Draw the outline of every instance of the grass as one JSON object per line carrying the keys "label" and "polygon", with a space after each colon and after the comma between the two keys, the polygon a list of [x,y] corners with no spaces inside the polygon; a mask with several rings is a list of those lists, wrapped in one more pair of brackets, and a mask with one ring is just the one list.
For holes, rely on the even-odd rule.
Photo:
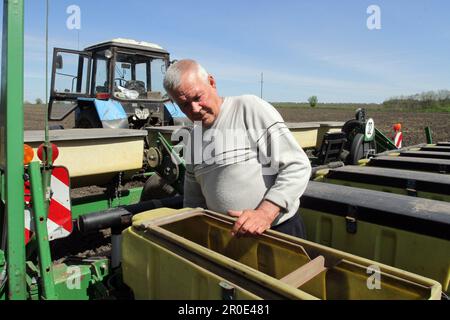
{"label": "grass", "polygon": [[395,110],[407,112],[450,112],[450,99],[440,100],[427,100],[423,101],[410,99],[402,100],[396,100],[392,99],[394,100],[389,100],[383,103],[383,105],[386,109],[390,110],[394,109]]}
{"label": "grass", "polygon": [[[342,109],[349,110],[355,110],[358,108],[364,108],[372,110],[377,109],[383,109],[383,106],[379,104],[355,103],[318,103],[315,109],[329,109],[344,110]],[[272,102],[271,104],[277,108],[313,108],[307,103],[282,102]]]}
{"label": "grass", "polygon": [[435,102],[426,104],[422,104],[417,102],[407,101],[393,103],[391,102],[386,102],[382,104],[378,104],[372,103],[373,104],[361,103],[319,103],[316,107],[312,108],[308,103],[280,102],[272,102],[271,104],[277,108],[287,108],[322,109],[345,110],[355,110],[358,108],[364,108],[373,111],[388,111],[411,112],[440,113],[450,113],[450,103]]}

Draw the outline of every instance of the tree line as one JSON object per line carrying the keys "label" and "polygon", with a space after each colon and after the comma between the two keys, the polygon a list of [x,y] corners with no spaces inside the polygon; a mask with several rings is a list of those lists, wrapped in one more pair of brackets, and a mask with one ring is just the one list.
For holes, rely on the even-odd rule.
{"label": "tree line", "polygon": [[450,90],[440,90],[436,91],[429,91],[411,95],[404,95],[393,97],[388,99],[383,102],[383,106],[387,108],[403,109],[426,110],[435,110],[450,111]]}

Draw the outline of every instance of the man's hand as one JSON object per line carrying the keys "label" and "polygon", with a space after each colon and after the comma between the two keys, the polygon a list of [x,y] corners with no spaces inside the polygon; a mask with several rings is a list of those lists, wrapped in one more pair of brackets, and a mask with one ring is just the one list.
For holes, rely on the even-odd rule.
{"label": "man's hand", "polygon": [[232,233],[233,236],[254,235],[260,235],[270,228],[272,223],[280,213],[280,207],[267,200],[264,200],[257,209],[253,210],[249,209],[241,211],[229,210],[228,213],[230,216],[238,218],[233,228]]}

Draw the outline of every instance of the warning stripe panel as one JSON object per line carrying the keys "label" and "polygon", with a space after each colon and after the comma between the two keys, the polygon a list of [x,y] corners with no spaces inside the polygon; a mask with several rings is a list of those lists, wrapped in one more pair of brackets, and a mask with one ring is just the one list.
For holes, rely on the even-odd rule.
{"label": "warning stripe panel", "polygon": [[66,208],[56,201],[51,201],[50,204],[48,218],[49,219],[55,222],[56,222],[70,232],[72,231],[72,218],[69,210],[66,209]]}
{"label": "warning stripe panel", "polygon": [[25,211],[25,242],[28,243],[32,235],[32,230],[34,230],[31,219],[31,214],[30,210],[26,208]]}
{"label": "warning stripe panel", "polygon": [[[68,171],[65,167],[55,167],[52,172],[51,181],[52,198],[50,199],[47,223],[47,227],[49,240],[52,240],[66,237],[71,234],[73,229],[71,212],[70,195],[70,179]],[[25,235],[26,243],[28,243],[32,236],[34,229],[33,215],[31,209],[26,208],[24,213],[25,215]],[[27,181],[24,186],[25,202],[28,203],[32,200],[30,194],[30,188],[29,181]]]}
{"label": "warning stripe panel", "polygon": [[397,148],[401,148],[402,144],[402,142],[403,136],[401,132],[400,132],[395,135],[394,142]]}
{"label": "warning stripe panel", "polygon": [[69,236],[71,232],[67,231],[64,227],[59,224],[56,223],[49,219],[47,221],[47,226],[49,234],[49,240],[51,241],[55,239],[63,238]]}
{"label": "warning stripe panel", "polygon": [[52,172],[52,177],[54,177],[61,181],[63,183],[68,186],[70,185],[70,180],[69,176],[68,171],[65,167],[55,167]]}
{"label": "warning stripe panel", "polygon": [[51,180],[52,199],[51,200],[57,201],[60,205],[64,206],[66,209],[70,211],[71,207],[70,206],[70,190],[68,185],[63,183],[62,181],[52,175]]}
{"label": "warning stripe panel", "polygon": [[[48,218],[47,221],[47,229],[50,242],[51,241],[57,239],[66,237],[70,235],[72,231],[72,225],[71,221],[66,221],[64,225],[61,225],[59,222],[55,223],[52,219]],[[31,211],[26,208],[26,213],[25,218],[26,222],[25,235],[25,240],[27,244],[33,235],[35,231],[34,223],[34,219],[32,219]]]}

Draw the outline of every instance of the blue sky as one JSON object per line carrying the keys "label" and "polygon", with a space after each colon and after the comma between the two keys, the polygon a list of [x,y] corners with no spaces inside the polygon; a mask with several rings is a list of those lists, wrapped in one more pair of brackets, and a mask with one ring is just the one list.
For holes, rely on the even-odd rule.
{"label": "blue sky", "polygon": [[[76,49],[104,40],[121,37],[158,43],[170,52],[173,59],[195,58],[216,78],[221,95],[260,94],[260,73],[264,72],[264,99],[271,101],[306,101],[309,96],[316,94],[321,102],[380,102],[392,96],[416,93],[429,90],[450,89],[450,18],[450,2],[445,0],[389,1],[371,0],[317,1],[232,1],[157,1],[135,0],[121,1],[50,0],[50,51],[55,46]],[[25,0],[25,99],[32,101],[45,97],[45,0]],[[66,29],[67,9],[69,5],[78,5],[81,10],[81,31]],[[377,4],[381,10],[381,30],[369,30],[366,26],[368,5]]]}

